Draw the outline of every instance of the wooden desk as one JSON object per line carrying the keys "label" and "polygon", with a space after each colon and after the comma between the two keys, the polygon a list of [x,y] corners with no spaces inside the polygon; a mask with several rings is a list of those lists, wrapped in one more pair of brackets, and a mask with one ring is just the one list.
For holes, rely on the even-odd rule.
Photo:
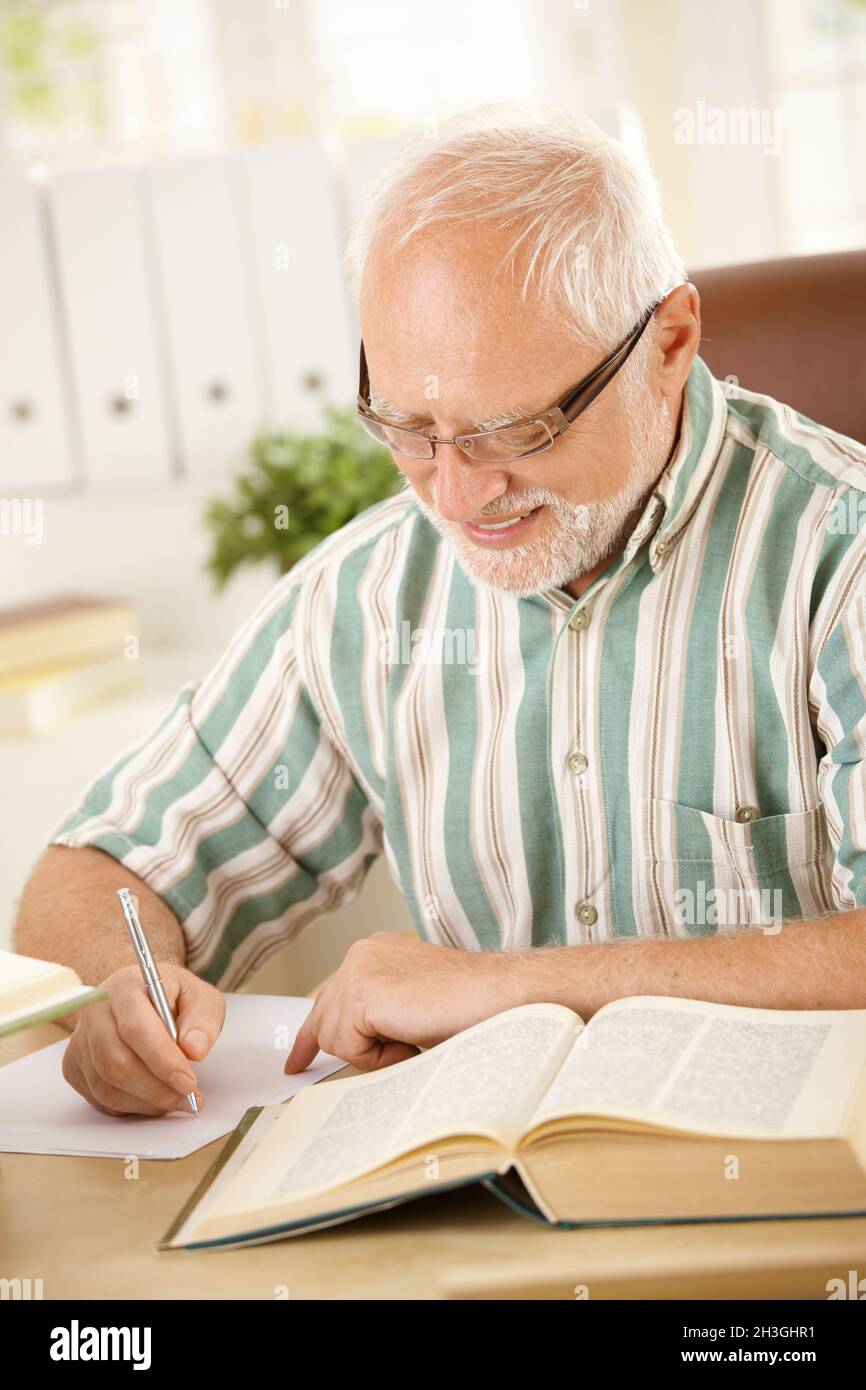
{"label": "wooden desk", "polygon": [[[482,1189],[468,1189],[433,1197],[318,1234],[235,1251],[155,1253],[153,1247],[212,1160],[222,1140],[182,1160],[141,1162],[138,1180],[126,1179],[122,1160],[0,1153],[0,1277],[42,1279],[45,1298],[272,1299],[287,1288],[289,1298],[354,1299],[520,1296],[574,1299],[575,1285],[586,1285],[590,1298],[799,1297],[825,1298],[827,1280],[855,1270],[866,1276],[866,1218],[561,1232],[547,1229],[509,1211]],[[50,1023],[0,1040],[0,1065],[67,1035]]]}

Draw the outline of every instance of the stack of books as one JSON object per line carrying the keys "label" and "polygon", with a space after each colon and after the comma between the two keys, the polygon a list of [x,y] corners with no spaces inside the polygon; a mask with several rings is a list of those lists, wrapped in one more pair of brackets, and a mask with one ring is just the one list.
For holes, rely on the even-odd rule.
{"label": "stack of books", "polygon": [[138,629],[135,609],[126,599],[67,596],[25,605],[0,609],[0,736],[49,733],[71,715],[106,696],[138,683],[139,664],[130,644]]}

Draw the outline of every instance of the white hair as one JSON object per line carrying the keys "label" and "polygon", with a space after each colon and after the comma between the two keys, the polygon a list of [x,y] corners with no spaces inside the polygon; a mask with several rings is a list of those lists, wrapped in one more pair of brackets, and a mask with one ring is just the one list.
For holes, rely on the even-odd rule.
{"label": "white hair", "polygon": [[[368,253],[380,234],[391,236],[390,249],[398,250],[423,229],[437,224],[483,220],[515,234],[503,261],[515,275],[519,257],[523,274],[518,293],[523,300],[531,290],[565,314],[568,328],[579,343],[595,351],[613,350],[650,306],[686,280],[686,270],[662,219],[657,185],[650,175],[593,121],[548,108],[497,105],[479,108],[447,121],[433,137],[421,136],[409,143],[379,178],[349,240],[345,263],[357,295]],[[627,366],[637,368],[649,351],[654,331],[651,324]]]}

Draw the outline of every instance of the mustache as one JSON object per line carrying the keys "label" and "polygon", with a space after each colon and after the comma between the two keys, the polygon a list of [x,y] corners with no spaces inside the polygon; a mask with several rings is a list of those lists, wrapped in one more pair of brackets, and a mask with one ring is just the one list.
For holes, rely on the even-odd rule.
{"label": "mustache", "polygon": [[[542,506],[548,506],[558,514],[573,514],[581,509],[575,505],[567,503],[561,497],[546,490],[536,489],[521,494],[496,498],[495,503],[487,504],[473,519],[474,521],[493,520],[498,517],[512,515],[517,512],[527,513]],[[433,499],[429,509],[436,517],[444,522],[436,499],[434,486]]]}
{"label": "mustache", "polygon": [[[548,506],[560,516],[578,517],[583,515],[586,509],[583,504],[568,503],[560,496],[545,489],[532,489],[519,494],[500,497],[477,514],[474,520],[490,520],[519,511],[528,512],[540,506]],[[444,527],[451,525],[441,514],[436,497],[436,488],[434,483],[432,502],[428,503],[421,498],[408,478],[402,479],[401,492],[411,494],[419,507],[429,518]]]}

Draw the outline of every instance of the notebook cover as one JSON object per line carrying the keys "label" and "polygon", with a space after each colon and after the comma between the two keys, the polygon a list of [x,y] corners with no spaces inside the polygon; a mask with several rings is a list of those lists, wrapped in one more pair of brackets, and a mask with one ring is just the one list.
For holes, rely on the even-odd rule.
{"label": "notebook cover", "polygon": [[35,1011],[26,1013],[23,1017],[17,1017],[4,1023],[0,1018],[0,1037],[6,1036],[26,1028],[70,1013],[103,999],[107,998],[107,991],[103,989],[93,989],[61,1002],[49,1003],[37,1007]]}

